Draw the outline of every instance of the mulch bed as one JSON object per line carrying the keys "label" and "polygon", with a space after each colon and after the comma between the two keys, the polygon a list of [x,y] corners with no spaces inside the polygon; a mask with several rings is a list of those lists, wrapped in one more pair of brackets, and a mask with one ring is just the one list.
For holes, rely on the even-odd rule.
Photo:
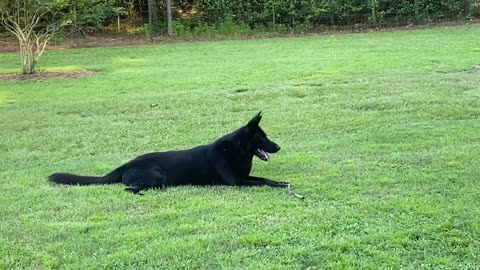
{"label": "mulch bed", "polygon": [[70,72],[38,72],[34,74],[0,74],[0,81],[13,80],[26,80],[41,81],[46,79],[57,78],[80,78],[88,76],[93,76],[99,73],[96,71],[72,71]]}
{"label": "mulch bed", "polygon": [[[55,44],[55,43],[47,45],[47,50],[58,50],[80,48],[90,48],[103,47],[118,46],[139,45],[150,44],[149,40],[143,36],[123,36],[113,37],[92,36],[82,39],[66,39],[64,43],[60,44]],[[10,37],[6,38],[0,38],[0,53],[5,52],[18,52],[19,48],[18,41],[14,38]]]}

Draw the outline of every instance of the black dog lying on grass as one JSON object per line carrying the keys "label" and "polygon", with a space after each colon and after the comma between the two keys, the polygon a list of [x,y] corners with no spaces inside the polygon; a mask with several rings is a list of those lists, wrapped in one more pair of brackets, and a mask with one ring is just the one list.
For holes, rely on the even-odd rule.
{"label": "black dog lying on grass", "polygon": [[140,156],[128,162],[102,177],[82,176],[65,173],[55,173],[49,176],[50,181],[62,184],[77,185],[108,184],[122,182],[127,186],[126,190],[136,194],[143,190],[151,188],[161,188],[170,186],[189,185],[218,185],[241,186],[265,186],[288,188],[291,192],[289,183],[275,181],[265,178],[250,176],[253,156],[257,156],[260,160],[269,161],[269,153],[275,153],[280,150],[280,146],[268,139],[266,134],[260,127],[261,113],[258,113],[248,124],[229,134],[223,136],[211,144],[203,145],[187,150],[148,153]]}

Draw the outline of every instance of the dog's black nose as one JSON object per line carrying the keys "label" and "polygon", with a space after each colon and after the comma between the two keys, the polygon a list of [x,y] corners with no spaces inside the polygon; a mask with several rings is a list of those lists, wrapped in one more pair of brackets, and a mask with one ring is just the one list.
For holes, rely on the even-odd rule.
{"label": "dog's black nose", "polygon": [[278,145],[276,145],[274,152],[275,153],[277,152],[282,148]]}

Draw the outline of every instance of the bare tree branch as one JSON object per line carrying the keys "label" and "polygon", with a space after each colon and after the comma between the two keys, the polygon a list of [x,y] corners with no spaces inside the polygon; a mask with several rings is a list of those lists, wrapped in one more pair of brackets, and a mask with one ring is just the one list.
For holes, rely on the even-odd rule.
{"label": "bare tree branch", "polygon": [[5,5],[0,11],[0,22],[6,29],[17,37],[20,47],[20,57],[24,73],[30,74],[35,72],[35,65],[43,53],[50,39],[58,32],[61,27],[61,20],[56,17],[57,13],[46,4],[38,0],[34,2],[27,0],[14,0],[9,4]]}

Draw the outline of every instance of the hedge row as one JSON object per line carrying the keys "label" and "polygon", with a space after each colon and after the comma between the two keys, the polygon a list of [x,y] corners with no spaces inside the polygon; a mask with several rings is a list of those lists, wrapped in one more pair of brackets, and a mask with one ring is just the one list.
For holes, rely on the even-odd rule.
{"label": "hedge row", "polygon": [[251,27],[281,25],[293,28],[302,28],[306,29],[326,25],[341,25],[364,24],[379,26],[391,24],[428,23],[433,21],[466,19],[479,16],[480,2],[473,0],[348,0],[216,0],[180,0],[174,2],[180,12],[182,24],[192,28],[202,24],[215,25],[231,20],[235,23],[241,25],[246,25]]}

